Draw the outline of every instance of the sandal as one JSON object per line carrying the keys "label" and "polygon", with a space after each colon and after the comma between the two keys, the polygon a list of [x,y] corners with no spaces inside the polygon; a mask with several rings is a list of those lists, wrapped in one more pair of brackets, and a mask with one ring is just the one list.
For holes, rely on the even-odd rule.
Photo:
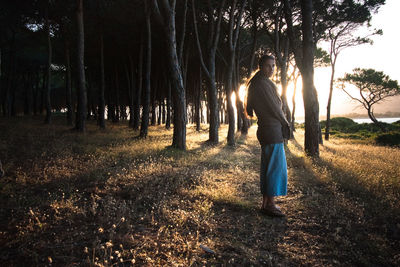
{"label": "sandal", "polygon": [[273,206],[267,206],[269,207],[261,208],[261,213],[272,217],[283,217],[287,216],[278,208]]}

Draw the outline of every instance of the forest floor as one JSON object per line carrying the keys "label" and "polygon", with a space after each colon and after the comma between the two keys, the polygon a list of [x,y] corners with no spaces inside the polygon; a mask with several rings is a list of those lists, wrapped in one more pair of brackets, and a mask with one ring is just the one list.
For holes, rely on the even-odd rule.
{"label": "forest floor", "polygon": [[320,147],[320,159],[305,157],[303,150],[303,133],[300,129],[286,147],[289,176],[288,195],[277,200],[287,218],[273,218],[260,214],[259,173],[260,148],[255,136],[256,126],[251,127],[248,136],[238,135],[236,147],[227,147],[225,139],[227,128],[222,126],[220,132],[220,145],[213,146],[207,145],[208,131],[204,127],[199,133],[189,124],[187,132],[187,151],[183,152],[171,148],[172,130],[166,130],[161,126],[151,126],[146,140],[135,138],[138,134],[127,127],[126,123],[114,124],[108,123],[105,131],[98,130],[94,121],[89,122],[87,134],[78,134],[65,125],[63,119],[55,117],[52,125],[43,125],[42,118],[0,118],[0,156],[6,175],[0,181],[0,260],[3,266],[76,266],[143,266],[239,265],[292,266],[304,265],[321,266],[400,266],[400,149],[376,146],[356,141],[334,138]]}

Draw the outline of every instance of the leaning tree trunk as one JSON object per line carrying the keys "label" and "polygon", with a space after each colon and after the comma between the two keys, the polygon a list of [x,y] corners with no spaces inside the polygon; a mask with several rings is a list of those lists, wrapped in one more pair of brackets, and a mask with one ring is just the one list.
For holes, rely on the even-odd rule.
{"label": "leaning tree trunk", "polygon": [[50,125],[51,121],[51,100],[50,96],[51,90],[51,72],[52,52],[52,48],[50,32],[49,17],[49,7],[47,7],[46,14],[46,20],[45,25],[47,36],[47,47],[48,51],[47,66],[47,80],[46,85],[47,83],[46,94],[46,112],[45,123]]}
{"label": "leaning tree trunk", "polygon": [[[156,14],[159,19],[163,21],[164,31],[166,39],[166,46],[170,77],[170,82],[172,86],[173,107],[174,109],[173,119],[174,126],[172,146],[184,150],[186,149],[186,122],[187,118],[186,111],[186,100],[182,69],[179,62],[177,47],[176,37],[175,14],[176,1],[169,1],[165,0],[161,1],[162,9],[162,16],[160,11],[156,10]],[[154,1],[154,5],[157,6],[157,1]],[[181,44],[184,42],[181,39]],[[181,62],[182,60],[182,53],[181,55]]]}
{"label": "leaning tree trunk", "polygon": [[98,114],[99,112],[98,121],[99,126],[102,130],[106,128],[105,121],[105,98],[104,94],[105,90],[105,76],[104,55],[104,44],[103,33],[101,33],[100,38],[100,86],[99,99],[99,103]]}
{"label": "leaning tree trunk", "polygon": [[209,142],[213,144],[217,144],[219,140],[218,131],[219,127],[218,104],[215,71],[216,52],[219,40],[220,32],[220,27],[223,14],[223,8],[225,4],[225,0],[220,1],[218,14],[217,21],[214,21],[213,14],[213,10],[210,10],[209,28],[213,30],[211,31],[206,54],[208,55],[207,62],[207,67],[204,61],[197,27],[196,12],[194,2],[194,0],[192,0],[192,6],[194,27],[196,42],[198,49],[201,65],[206,76],[208,90],[207,92],[209,116]]}
{"label": "leaning tree trunk", "polygon": [[76,120],[76,129],[81,132],[86,132],[86,121],[87,99],[87,95],[85,83],[84,57],[84,36],[83,13],[83,0],[77,0],[77,7],[76,14],[78,30],[77,41],[78,46],[77,51],[77,56],[78,56],[77,60],[78,64],[77,69],[78,83],[78,106]]}
{"label": "leaning tree trunk", "polygon": [[147,7],[145,13],[146,11],[146,28],[147,38],[146,59],[145,82],[144,99],[141,124],[140,135],[141,138],[146,138],[148,134],[149,118],[150,95],[151,91],[151,79],[150,81],[151,73],[151,28],[150,15],[150,11],[149,7]]}
{"label": "leaning tree trunk", "polygon": [[174,10],[170,10],[170,16],[167,16],[168,23],[166,25],[166,29],[168,54],[168,58],[171,81],[173,88],[174,118],[174,124],[173,141],[172,146],[186,151],[186,102],[185,89],[183,83],[182,72],[179,63],[177,55],[176,42],[176,34],[175,23]]}
{"label": "leaning tree trunk", "polygon": [[371,120],[372,120],[374,124],[380,128],[382,132],[386,132],[387,131],[383,124],[377,120],[373,112],[372,106],[370,105],[368,105],[367,108],[368,115]]}
{"label": "leaning tree trunk", "polygon": [[[228,40],[227,42],[229,54],[228,57],[228,62],[226,86],[226,98],[228,118],[229,125],[228,130],[227,141],[228,145],[232,146],[235,145],[235,113],[231,96],[234,89],[234,85],[233,78],[235,62],[235,52],[240,25],[241,21],[241,17],[243,13],[245,0],[243,2],[241,10],[238,20],[237,26],[235,20],[235,15],[237,0],[234,0],[230,7],[229,20]],[[237,116],[238,121],[241,119]],[[233,28],[236,26],[236,29]]]}
{"label": "leaning tree trunk", "polygon": [[250,63],[249,63],[247,76],[249,79],[253,71],[254,64],[256,52],[257,42],[257,27],[256,20],[258,19],[253,19],[252,34],[253,40],[251,54]]}
{"label": "leaning tree trunk", "polygon": [[[327,114],[325,132],[325,140],[329,140],[330,130],[330,126],[331,108],[331,104],[333,92],[333,87],[335,71],[335,63],[333,62],[331,65],[332,73],[331,71],[330,85],[328,101],[327,106]],[[335,59],[334,61],[336,61],[336,57]]]}
{"label": "leaning tree trunk", "polygon": [[305,115],[305,150],[308,155],[313,156],[319,156],[319,138],[320,134],[319,117],[319,106],[317,94],[314,84],[314,69],[313,64],[314,54],[313,27],[312,15],[313,9],[313,5],[312,0],[302,0],[301,3],[302,23],[303,41],[303,55],[302,66],[303,96]]}

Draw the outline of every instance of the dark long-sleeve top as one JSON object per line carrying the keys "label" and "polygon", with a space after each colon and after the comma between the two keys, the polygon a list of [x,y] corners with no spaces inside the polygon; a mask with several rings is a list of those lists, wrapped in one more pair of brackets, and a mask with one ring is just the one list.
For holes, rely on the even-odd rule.
{"label": "dark long-sleeve top", "polygon": [[246,112],[253,117],[253,110],[254,110],[258,119],[258,124],[257,137],[261,145],[280,143],[283,143],[283,132],[282,127],[286,133],[290,124],[287,121],[282,109],[282,102],[278,93],[277,88],[273,82],[260,71],[250,80],[248,90]]}

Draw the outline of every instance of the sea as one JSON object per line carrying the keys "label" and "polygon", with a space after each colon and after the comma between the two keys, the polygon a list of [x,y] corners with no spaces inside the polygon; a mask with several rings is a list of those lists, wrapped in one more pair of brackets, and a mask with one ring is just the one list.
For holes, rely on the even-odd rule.
{"label": "sea", "polygon": [[[388,123],[393,123],[400,120],[400,117],[394,117],[392,118],[377,118],[378,121]],[[359,124],[364,123],[372,123],[372,120],[368,118],[354,118],[356,119],[351,119],[355,122]]]}
{"label": "sea", "polygon": [[[400,117],[391,117],[385,118],[385,117],[383,118],[377,118],[378,121],[388,123],[393,123],[400,120]],[[359,124],[366,123],[373,123],[371,119],[367,118],[351,118],[353,121]],[[300,119],[296,119],[295,122],[300,123],[304,123],[304,118],[298,118]]]}

